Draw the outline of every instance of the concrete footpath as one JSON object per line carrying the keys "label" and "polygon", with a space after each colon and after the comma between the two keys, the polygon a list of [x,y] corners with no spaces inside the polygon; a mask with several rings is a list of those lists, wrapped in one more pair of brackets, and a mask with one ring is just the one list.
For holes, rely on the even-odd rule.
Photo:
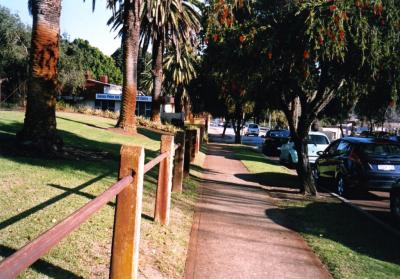
{"label": "concrete footpath", "polygon": [[248,182],[237,178],[234,174],[244,174],[249,172],[240,161],[232,159],[232,154],[224,148],[222,144],[210,144],[204,167],[204,176],[200,191],[201,195],[196,208],[195,218],[190,241],[185,271],[185,278],[304,278],[331,278],[329,273],[310,249],[300,235],[276,223],[266,216],[266,210],[276,208],[266,190],[260,188],[258,184]]}

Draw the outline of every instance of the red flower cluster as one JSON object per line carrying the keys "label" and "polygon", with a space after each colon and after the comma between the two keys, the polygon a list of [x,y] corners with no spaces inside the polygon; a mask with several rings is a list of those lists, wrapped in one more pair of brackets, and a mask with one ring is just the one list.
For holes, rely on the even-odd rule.
{"label": "red flower cluster", "polygon": [[306,60],[310,58],[310,55],[308,51],[306,49],[303,54],[304,59]]}

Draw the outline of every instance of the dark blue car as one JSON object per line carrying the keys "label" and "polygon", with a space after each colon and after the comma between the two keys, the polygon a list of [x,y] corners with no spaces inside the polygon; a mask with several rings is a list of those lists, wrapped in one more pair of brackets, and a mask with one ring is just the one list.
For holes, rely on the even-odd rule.
{"label": "dark blue car", "polygon": [[320,155],[316,162],[314,171],[317,184],[322,185],[333,186],[339,195],[344,195],[355,190],[360,190],[364,191],[371,190],[375,190],[390,191],[394,183],[400,179],[400,144],[386,139],[377,138],[347,137],[338,140],[330,144],[325,151],[317,153]]}
{"label": "dark blue car", "polygon": [[277,129],[279,130],[269,130],[266,135],[265,138],[262,148],[263,153],[270,156],[278,156],[280,153],[280,147],[288,142],[290,137],[290,131],[288,130],[281,130]]}

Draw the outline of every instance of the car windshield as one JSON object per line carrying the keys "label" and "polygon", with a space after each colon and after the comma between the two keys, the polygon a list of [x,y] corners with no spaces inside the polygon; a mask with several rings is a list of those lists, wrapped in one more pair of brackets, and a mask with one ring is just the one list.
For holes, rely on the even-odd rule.
{"label": "car windshield", "polygon": [[289,137],[290,135],[290,131],[286,130],[276,130],[274,131],[270,131],[268,132],[268,136],[273,137]]}
{"label": "car windshield", "polygon": [[328,139],[325,136],[321,135],[309,135],[309,139],[308,143],[311,144],[313,144],[328,145],[329,143]]}
{"label": "car windshield", "polygon": [[387,143],[371,143],[369,144],[365,144],[361,145],[361,151],[368,156],[399,156],[400,158],[400,145]]}
{"label": "car windshield", "polygon": [[254,124],[250,124],[249,127],[250,128],[258,128],[258,125]]}

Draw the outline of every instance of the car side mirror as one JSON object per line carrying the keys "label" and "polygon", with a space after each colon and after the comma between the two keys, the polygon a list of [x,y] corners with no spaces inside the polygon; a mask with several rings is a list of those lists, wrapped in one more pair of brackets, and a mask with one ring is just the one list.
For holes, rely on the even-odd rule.
{"label": "car side mirror", "polygon": [[318,155],[320,156],[325,154],[325,152],[323,151],[318,151],[317,154]]}

